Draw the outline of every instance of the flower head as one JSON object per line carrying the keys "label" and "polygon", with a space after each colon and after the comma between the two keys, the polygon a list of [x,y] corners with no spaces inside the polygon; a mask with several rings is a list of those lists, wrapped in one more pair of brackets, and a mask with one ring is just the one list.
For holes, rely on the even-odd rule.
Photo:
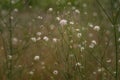
{"label": "flower head", "polygon": [[61,22],[59,22],[61,26],[63,26],[67,25],[67,20],[63,19],[61,20],[59,21]]}

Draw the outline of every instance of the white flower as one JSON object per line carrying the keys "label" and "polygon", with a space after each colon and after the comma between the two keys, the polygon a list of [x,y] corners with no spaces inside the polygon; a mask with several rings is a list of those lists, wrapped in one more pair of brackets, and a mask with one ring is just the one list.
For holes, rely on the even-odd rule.
{"label": "white flower", "polygon": [[52,11],[53,11],[53,8],[50,8],[47,10]]}
{"label": "white flower", "polygon": [[80,29],[75,29],[76,31],[80,31]]}
{"label": "white flower", "polygon": [[95,40],[92,40],[90,45],[89,46],[90,48],[94,48],[96,44],[97,44]]}
{"label": "white flower", "polygon": [[53,42],[57,43],[55,42],[57,42],[57,38],[53,38]]}
{"label": "white flower", "polygon": [[49,39],[46,35],[45,37],[44,35],[43,40],[48,41]]}
{"label": "white flower", "polygon": [[29,74],[32,75],[35,73],[32,71],[30,71]]}
{"label": "white flower", "polygon": [[100,26],[94,26],[93,30],[98,31],[100,30]]}
{"label": "white flower", "polygon": [[14,18],[15,17],[11,16],[10,19],[13,20]]}
{"label": "white flower", "polygon": [[72,25],[75,23],[72,21],[68,22]]}
{"label": "white flower", "polygon": [[93,74],[98,74],[95,72],[93,72]]}
{"label": "white flower", "polygon": [[40,32],[37,32],[36,35],[39,36],[43,33]]}
{"label": "white flower", "polygon": [[31,37],[31,39],[34,43],[35,42],[38,40],[34,37]]}
{"label": "white flower", "polygon": [[98,72],[104,71],[104,68],[98,68]]}
{"label": "white flower", "polygon": [[109,63],[113,60],[109,59],[105,61],[107,62],[108,63]]}
{"label": "white flower", "polygon": [[8,59],[12,60],[10,59],[12,59],[12,55],[8,55]]}
{"label": "white flower", "polygon": [[71,5],[71,2],[66,3],[69,5]]}
{"label": "white flower", "polygon": [[87,7],[87,4],[85,3],[84,2],[83,7]]}
{"label": "white flower", "polygon": [[79,14],[81,12],[77,9],[74,11]]}
{"label": "white flower", "polygon": [[43,17],[39,16],[36,17],[39,19],[43,19]]}
{"label": "white flower", "polygon": [[16,8],[15,7],[14,12],[18,12],[18,9]]}
{"label": "white flower", "polygon": [[39,37],[36,39],[37,41],[41,40],[41,37]]}
{"label": "white flower", "polygon": [[74,6],[73,5],[72,10],[75,10],[77,8]]}
{"label": "white flower", "polygon": [[63,19],[61,20],[59,21],[61,22],[59,22],[61,26],[63,26],[67,25],[67,20]]}
{"label": "white flower", "polygon": [[81,33],[77,33],[77,37],[79,38],[83,35]]}
{"label": "white flower", "polygon": [[60,17],[56,17],[57,20],[60,21]]}
{"label": "white flower", "polygon": [[92,40],[92,43],[96,45],[97,44],[95,40]]}
{"label": "white flower", "polygon": [[39,56],[35,56],[34,59],[36,61],[37,61],[41,58]]}
{"label": "white flower", "polygon": [[58,73],[58,70],[54,70],[53,73],[55,75],[59,74]]}
{"label": "white flower", "polygon": [[76,66],[81,66],[81,64],[82,63],[78,62],[77,61]]}
{"label": "white flower", "polygon": [[13,45],[14,44],[17,44],[18,40],[15,36],[12,40]]}
{"label": "white flower", "polygon": [[92,28],[93,28],[93,24],[92,23],[88,23],[88,26]]}

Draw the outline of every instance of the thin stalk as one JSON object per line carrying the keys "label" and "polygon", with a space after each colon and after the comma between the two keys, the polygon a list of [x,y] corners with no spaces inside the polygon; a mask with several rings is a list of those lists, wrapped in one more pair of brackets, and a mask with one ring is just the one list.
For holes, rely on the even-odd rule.
{"label": "thin stalk", "polygon": [[[12,11],[12,5],[11,0],[10,0],[9,7],[10,7],[8,17],[9,17],[8,22],[9,26],[8,27],[9,39],[8,38],[9,46],[9,54],[8,52],[7,56],[10,56],[12,57],[13,53],[13,51],[12,38],[13,33],[12,28],[12,21],[11,17],[12,13],[11,15]],[[8,59],[8,69],[7,80],[12,80],[13,76],[12,75],[12,70],[13,72],[12,67],[13,67],[12,63],[12,59]],[[8,57],[8,58],[9,58],[10,57]]]}
{"label": "thin stalk", "polygon": [[116,56],[115,54],[116,64],[116,71],[115,80],[118,80],[118,51],[117,38],[117,29],[116,31],[117,26],[113,25],[114,29],[114,34],[115,46],[115,52]]}

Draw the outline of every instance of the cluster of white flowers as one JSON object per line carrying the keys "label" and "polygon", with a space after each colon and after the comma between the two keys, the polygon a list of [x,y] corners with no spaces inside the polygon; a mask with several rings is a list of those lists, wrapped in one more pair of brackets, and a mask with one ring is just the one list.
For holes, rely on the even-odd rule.
{"label": "cluster of white flowers", "polygon": [[83,33],[77,33],[77,37],[80,38],[81,38],[82,34]]}
{"label": "cluster of white flowers", "polygon": [[71,5],[71,2],[66,3],[69,5]]}
{"label": "cluster of white flowers", "polygon": [[105,61],[107,62],[108,63],[109,63],[113,60],[109,59]]}
{"label": "cluster of white flowers", "polygon": [[79,14],[81,12],[77,9],[75,9],[75,12]]}
{"label": "cluster of white flowers", "polygon": [[63,20],[60,20],[59,24],[62,26],[68,25],[67,24],[68,21],[66,19],[62,19]]}
{"label": "cluster of white flowers", "polygon": [[11,60],[12,59],[12,55],[8,55],[8,59]]}
{"label": "cluster of white flowers", "polygon": [[14,37],[13,39],[12,37],[12,44],[17,44],[18,42],[18,38]]}
{"label": "cluster of white flowers", "polygon": [[29,73],[30,75],[34,75],[34,71],[30,71]]}
{"label": "cluster of white flowers", "polygon": [[53,38],[53,42],[55,43],[59,40],[57,38]]}
{"label": "cluster of white flowers", "polygon": [[97,44],[95,40],[92,40],[90,45],[89,46],[90,48],[94,48],[96,44]]}
{"label": "cluster of white flowers", "polygon": [[55,75],[59,74],[58,73],[58,70],[54,70],[53,73]]}
{"label": "cluster of white flowers", "polygon": [[92,28],[94,27],[92,23],[88,23],[88,26]]}
{"label": "cluster of white flowers", "polygon": [[82,3],[84,4],[82,5],[84,8],[88,6],[87,5],[86,3]]}
{"label": "cluster of white flowers", "polygon": [[38,61],[40,58],[40,56],[35,56],[34,59],[36,61]]}
{"label": "cluster of white flowers", "polygon": [[37,32],[36,35],[39,36],[43,33],[40,32]]}
{"label": "cluster of white flowers", "polygon": [[43,19],[43,17],[41,16],[37,16],[37,19]]}
{"label": "cluster of white flowers", "polygon": [[74,65],[79,66],[81,66],[81,64],[82,63],[78,62]]}
{"label": "cluster of white flowers", "polygon": [[101,72],[105,70],[104,68],[98,68],[98,72]]}
{"label": "cluster of white flowers", "polygon": [[14,12],[18,12],[18,9],[16,8],[15,7]]}
{"label": "cluster of white flowers", "polygon": [[100,26],[94,26],[93,30],[98,31],[100,30]]}
{"label": "cluster of white flowers", "polygon": [[60,17],[56,17],[56,20],[60,21],[61,20]]}
{"label": "cluster of white flowers", "polygon": [[29,38],[34,42],[36,42],[38,40],[34,37]]}
{"label": "cluster of white flowers", "polygon": [[70,21],[69,24],[74,25],[74,22],[72,21]]}
{"label": "cluster of white flowers", "polygon": [[44,35],[43,40],[48,41],[49,39],[46,35],[45,37]]}
{"label": "cluster of white flowers", "polygon": [[47,10],[52,12],[53,10],[53,8],[50,8]]}

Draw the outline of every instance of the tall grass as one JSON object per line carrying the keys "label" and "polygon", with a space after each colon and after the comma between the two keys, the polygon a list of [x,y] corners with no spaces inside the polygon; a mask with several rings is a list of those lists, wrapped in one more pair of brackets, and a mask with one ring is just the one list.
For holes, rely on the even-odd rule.
{"label": "tall grass", "polygon": [[[2,58],[0,62],[0,68],[5,69],[0,71],[0,79],[3,80],[60,80],[119,80],[119,44],[118,40],[119,36],[118,34],[118,30],[120,7],[118,6],[114,8],[114,7],[111,3],[119,4],[119,2],[113,1],[114,2],[104,1],[102,5],[101,2],[97,0],[93,4],[94,0],[82,1],[78,1],[70,0],[72,1],[65,0],[59,1],[55,3],[54,0],[44,0],[40,2],[39,0],[34,1],[32,0],[26,0],[26,4],[28,4],[25,9],[30,9],[26,11],[24,10],[19,11],[20,9],[16,7],[24,3],[24,1],[22,1],[14,4],[9,0],[7,4],[6,14],[1,15],[1,23],[0,27],[2,42],[1,40],[1,45],[5,49],[0,51],[6,56],[0,55]],[[4,8],[3,10],[1,6],[1,10],[4,14]],[[37,6],[37,9],[34,8],[34,6]],[[43,6],[43,8],[39,7],[38,6]],[[105,5],[109,3],[109,6]],[[101,10],[98,9],[98,5],[99,7]]]}
{"label": "tall grass", "polygon": [[[118,63],[119,57],[118,53],[119,55],[118,50],[118,34],[117,36],[118,32],[118,22],[120,14],[120,6],[119,8],[120,4],[119,1],[115,0],[116,1],[111,0],[111,11],[109,12],[113,13],[111,15],[106,11],[108,10],[105,10],[104,6],[98,1],[100,0],[96,0],[98,4],[102,10],[102,12],[104,12],[106,17],[107,17],[110,22],[111,23],[113,27],[113,31],[114,33],[113,32],[114,36],[115,52],[115,56],[116,54],[115,59],[116,63],[115,67],[116,66],[115,70],[116,68],[115,72],[116,72],[115,76],[115,80],[119,80],[119,66]],[[116,6],[115,7],[115,5],[116,5]]]}

